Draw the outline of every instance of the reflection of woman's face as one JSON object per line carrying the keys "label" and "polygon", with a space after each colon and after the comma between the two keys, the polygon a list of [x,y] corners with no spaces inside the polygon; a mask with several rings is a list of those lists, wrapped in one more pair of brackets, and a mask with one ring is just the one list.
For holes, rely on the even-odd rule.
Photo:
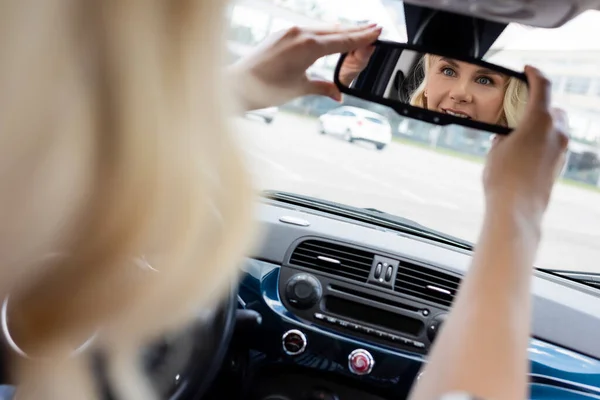
{"label": "reflection of woman's face", "polygon": [[427,108],[433,110],[479,121],[494,124],[498,123],[502,115],[505,90],[508,79],[506,75],[476,65],[442,57],[433,57],[427,73],[425,92]]}

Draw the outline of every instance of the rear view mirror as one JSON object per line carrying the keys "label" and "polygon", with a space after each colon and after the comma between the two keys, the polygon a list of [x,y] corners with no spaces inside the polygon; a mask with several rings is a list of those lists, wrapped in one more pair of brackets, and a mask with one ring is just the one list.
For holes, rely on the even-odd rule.
{"label": "rear view mirror", "polygon": [[478,59],[430,52],[424,47],[402,43],[377,41],[371,49],[364,49],[341,55],[336,68],[334,81],[343,93],[390,107],[401,115],[439,125],[455,124],[500,134],[508,134],[518,123],[523,115],[528,98],[528,89],[525,75]]}

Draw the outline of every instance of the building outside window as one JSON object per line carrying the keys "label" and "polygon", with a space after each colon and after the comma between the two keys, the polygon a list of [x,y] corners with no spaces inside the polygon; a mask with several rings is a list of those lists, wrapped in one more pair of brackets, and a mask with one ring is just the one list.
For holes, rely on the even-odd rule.
{"label": "building outside window", "polygon": [[587,77],[580,77],[572,76],[567,78],[565,89],[566,93],[577,94],[586,94],[591,86],[592,82],[591,78]]}

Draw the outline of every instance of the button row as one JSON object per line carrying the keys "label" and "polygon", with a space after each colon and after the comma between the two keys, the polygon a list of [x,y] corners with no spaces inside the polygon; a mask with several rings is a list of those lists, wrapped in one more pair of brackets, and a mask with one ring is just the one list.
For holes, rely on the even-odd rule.
{"label": "button row", "polygon": [[329,316],[319,313],[315,313],[313,317],[317,320],[324,321],[330,324],[373,336],[378,338],[407,346],[409,346],[420,349],[424,349],[425,347],[424,343],[416,341],[382,331],[378,330],[351,322]]}
{"label": "button row", "polygon": [[374,274],[374,278],[381,281],[390,282],[391,279],[393,274],[393,266],[388,264],[388,263],[383,262],[385,263],[378,262],[375,268]]}

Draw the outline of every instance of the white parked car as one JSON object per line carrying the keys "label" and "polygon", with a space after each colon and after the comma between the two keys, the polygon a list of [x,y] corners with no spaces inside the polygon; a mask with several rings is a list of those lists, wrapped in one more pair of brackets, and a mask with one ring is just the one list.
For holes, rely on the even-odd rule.
{"label": "white parked car", "polygon": [[360,108],[349,106],[343,106],[325,113],[319,117],[320,131],[323,134],[331,134],[341,136],[348,142],[361,141],[369,142],[374,144],[378,150],[382,150],[391,142],[392,136],[392,132],[391,127],[387,118],[377,113]]}

